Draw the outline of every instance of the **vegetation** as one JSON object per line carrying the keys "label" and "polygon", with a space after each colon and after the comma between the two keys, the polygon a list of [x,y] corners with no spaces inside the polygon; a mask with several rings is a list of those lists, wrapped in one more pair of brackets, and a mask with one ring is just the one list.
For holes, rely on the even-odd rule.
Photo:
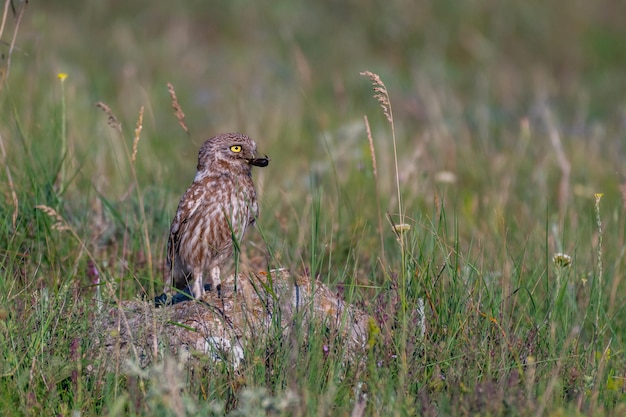
{"label": "vegetation", "polygon": [[[0,404],[1,415],[397,415],[618,416],[626,414],[626,329],[624,268],[626,208],[626,96],[626,25],[626,3],[602,0],[500,2],[478,1],[223,1],[210,5],[202,1],[27,2],[6,0],[1,28],[0,145]],[[167,231],[178,200],[194,175],[197,149],[205,138],[226,130],[247,132],[273,160],[267,169],[255,171],[262,213],[244,246],[249,259],[261,256],[269,265],[317,277],[372,315],[368,353],[361,363],[345,362],[341,345],[328,347],[315,326],[301,328],[296,344],[276,338],[270,346],[247,346],[243,365],[235,371],[226,361],[183,366],[169,358],[149,369],[110,371],[94,360],[89,326],[99,304],[159,293]],[[168,81],[174,86],[189,131],[182,130],[172,110]]]}

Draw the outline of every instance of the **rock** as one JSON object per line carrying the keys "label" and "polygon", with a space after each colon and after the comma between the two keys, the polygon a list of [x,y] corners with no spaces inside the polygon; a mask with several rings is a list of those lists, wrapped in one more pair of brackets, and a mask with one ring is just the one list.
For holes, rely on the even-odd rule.
{"label": "rock", "polygon": [[129,300],[103,309],[94,323],[94,342],[107,359],[107,367],[116,367],[125,363],[126,359],[130,359],[143,368],[166,355],[187,356],[198,353],[218,359],[228,357],[235,368],[241,364],[247,343],[255,343],[269,334],[281,334],[287,336],[296,323],[306,324],[316,320],[328,330],[328,334],[338,335],[347,354],[355,355],[366,348],[371,317],[354,306],[347,303],[322,283],[305,276],[293,276],[283,269],[268,273],[239,274],[235,284],[235,274],[222,281],[220,295],[215,291],[207,292],[199,301],[192,300],[158,308],[151,302],[140,300]]}

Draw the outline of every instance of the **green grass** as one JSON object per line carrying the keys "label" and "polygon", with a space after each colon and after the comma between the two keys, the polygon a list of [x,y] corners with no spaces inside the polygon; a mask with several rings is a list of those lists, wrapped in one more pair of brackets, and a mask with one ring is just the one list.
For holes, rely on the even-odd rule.
{"label": "green grass", "polygon": [[[8,76],[0,85],[0,137],[3,146],[0,191],[0,409],[3,415],[136,415],[350,415],[365,394],[365,415],[620,416],[626,412],[624,241],[625,79],[625,6],[611,1],[558,3],[533,0],[514,4],[472,1],[254,2],[222,2],[210,8],[203,2],[138,1],[29,3],[19,27]],[[246,131],[273,160],[267,169],[255,171],[261,210],[258,227],[247,235],[244,251],[266,254],[271,266],[313,274],[372,315],[370,347],[363,361],[345,361],[342,341],[325,333],[323,323],[297,327],[289,338],[281,337],[276,323],[263,343],[246,345],[244,366],[235,372],[229,364],[204,358],[180,368],[168,358],[148,370],[106,371],[89,339],[94,313],[94,265],[100,273],[102,298],[113,302],[160,290],[167,229],[181,194],[193,178],[198,147],[205,138],[224,131]],[[375,98],[364,70],[379,73],[390,94],[395,134]],[[172,111],[165,82],[174,84],[191,134],[182,132]],[[2,74],[6,74],[15,18],[10,11],[2,38]],[[130,160],[140,106],[146,107],[136,161]],[[121,132],[109,126],[96,101],[106,102],[121,124]],[[563,164],[549,134],[555,130],[570,171],[563,184]],[[377,163],[375,176],[363,115],[369,118]],[[559,251],[571,255],[572,265],[559,269],[552,259]],[[419,332],[418,300],[425,301],[425,336]],[[391,223],[410,224],[399,243]],[[52,207],[62,219],[51,217],[36,206]]]}

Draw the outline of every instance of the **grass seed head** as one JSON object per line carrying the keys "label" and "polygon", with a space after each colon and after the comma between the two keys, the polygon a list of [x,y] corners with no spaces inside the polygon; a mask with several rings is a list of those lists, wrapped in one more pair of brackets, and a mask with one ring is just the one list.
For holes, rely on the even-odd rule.
{"label": "grass seed head", "polygon": [[138,145],[140,138],[141,133],[143,126],[143,119],[144,109],[143,105],[140,109],[138,118],[135,130],[135,134],[133,144],[132,154],[131,158],[131,162],[133,163],[135,162],[138,149]]}
{"label": "grass seed head", "polygon": [[373,86],[374,96],[378,101],[387,119],[391,123],[393,123],[393,118],[391,110],[391,106],[389,97],[387,89],[380,76],[376,74],[369,71],[364,71],[359,74],[365,76],[369,78]]}
{"label": "grass seed head", "polygon": [[96,107],[100,108],[108,117],[107,122],[109,126],[121,132],[122,130],[121,124],[115,116],[112,111],[110,107],[103,102],[99,100],[96,104]]}
{"label": "grass seed head", "polygon": [[167,85],[168,91],[170,95],[172,108],[174,109],[174,114],[178,121],[182,129],[189,135],[189,129],[185,122],[185,115],[179,102],[178,101],[175,90],[172,84],[168,82]]}

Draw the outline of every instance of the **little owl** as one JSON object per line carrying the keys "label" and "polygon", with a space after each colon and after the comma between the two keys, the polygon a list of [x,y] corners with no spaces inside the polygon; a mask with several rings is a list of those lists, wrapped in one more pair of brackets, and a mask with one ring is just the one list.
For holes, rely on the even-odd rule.
{"label": "little owl", "polygon": [[199,151],[197,171],[193,182],[181,199],[171,226],[167,247],[167,271],[169,275],[166,292],[173,286],[181,290],[188,286],[194,298],[200,298],[204,292],[204,280],[215,289],[220,283],[220,267],[233,255],[235,245],[239,245],[248,226],[253,225],[258,214],[258,209],[255,190],[251,175],[252,166],[266,167],[270,160],[266,157],[258,157],[255,142],[245,135],[236,133],[226,133],[214,137],[205,141]]}

